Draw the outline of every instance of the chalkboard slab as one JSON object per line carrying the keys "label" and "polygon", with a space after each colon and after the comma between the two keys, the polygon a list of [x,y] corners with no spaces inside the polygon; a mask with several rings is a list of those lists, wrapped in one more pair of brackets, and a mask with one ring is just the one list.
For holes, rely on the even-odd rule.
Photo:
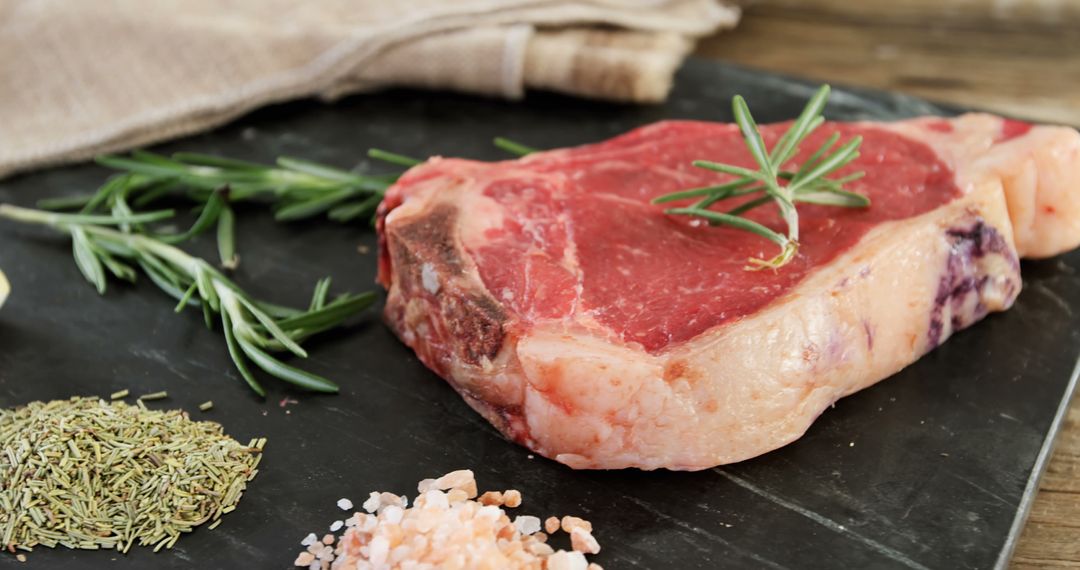
{"label": "chalkboard slab", "polygon": [[[1026,513],[1073,387],[1080,344],[1080,253],[1023,264],[1024,290],[1014,308],[962,332],[895,377],[837,403],[797,443],[754,460],[703,472],[576,472],[505,441],[393,337],[374,310],[348,329],[312,342],[308,368],[340,382],[340,396],[297,393],[268,378],[269,397],[262,401],[249,392],[233,370],[220,333],[206,330],[197,311],[174,315],[171,303],[153,286],[114,284],[104,298],[83,282],[71,260],[69,243],[47,231],[0,222],[0,266],[9,274],[14,293],[0,313],[0,406],[129,388],[135,394],[167,389],[171,397],[158,405],[191,409],[193,416],[220,421],[236,438],[269,437],[262,471],[237,509],[215,530],[198,529],[168,553],[136,548],[130,553],[38,549],[24,566],[3,555],[0,566],[35,568],[289,568],[304,536],[344,517],[334,503],[344,496],[359,502],[372,489],[414,494],[416,481],[462,467],[476,471],[482,489],[522,489],[529,515],[576,514],[593,520],[603,551],[594,559],[607,568],[986,568],[1005,565]],[[793,118],[814,87],[791,79],[694,60],[682,72],[668,104],[638,108],[532,93],[523,104],[410,90],[352,97],[331,105],[303,102],[267,108],[211,133],[161,146],[161,152],[199,151],[264,161],[288,154],[346,167],[366,167],[365,151],[371,145],[419,156],[438,154],[490,159],[506,157],[489,143],[498,134],[541,148],[592,142],[665,117],[729,121],[729,98],[736,92],[746,95],[760,121]],[[240,209],[238,282],[270,300],[304,304],[317,277],[331,275],[338,290],[374,289],[374,233],[363,223],[347,227],[326,222],[275,224],[258,205]],[[86,165],[29,174],[0,183],[0,200],[30,205],[39,197],[88,192],[106,176],[106,169]],[[882,92],[837,90],[827,113],[833,119],[890,118],[957,111]],[[212,256],[213,244],[205,238],[195,250]],[[216,402],[211,413],[195,409],[205,399]]]}

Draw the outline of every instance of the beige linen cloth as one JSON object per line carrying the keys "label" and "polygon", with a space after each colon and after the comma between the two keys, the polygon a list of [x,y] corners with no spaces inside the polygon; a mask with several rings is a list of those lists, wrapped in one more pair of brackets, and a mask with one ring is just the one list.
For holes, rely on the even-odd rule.
{"label": "beige linen cloth", "polygon": [[393,85],[443,88],[519,99],[526,88],[551,89],[588,96],[640,102],[662,101],[670,87],[672,76],[697,37],[737,23],[738,9],[715,0],[11,0],[0,0],[0,176],[33,167],[88,158],[98,153],[123,150],[213,127],[267,103],[312,96],[330,99],[349,93]]}

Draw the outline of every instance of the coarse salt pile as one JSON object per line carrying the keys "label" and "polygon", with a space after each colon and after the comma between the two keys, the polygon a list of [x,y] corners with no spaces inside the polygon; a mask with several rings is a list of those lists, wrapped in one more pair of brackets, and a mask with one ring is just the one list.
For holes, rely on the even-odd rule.
{"label": "coarse salt pile", "polygon": [[[345,532],[339,541],[331,533],[319,539],[313,532],[301,543],[308,548],[299,554],[293,564],[315,570],[602,570],[598,564],[589,564],[584,555],[599,553],[600,546],[592,535],[592,523],[576,517],[548,518],[542,532],[540,519],[533,516],[510,517],[501,507],[514,508],[522,503],[520,491],[488,492],[478,497],[477,486],[472,470],[458,470],[436,479],[422,480],[418,486],[418,496],[410,508],[406,497],[388,493],[373,492],[362,506],[365,512],[358,512],[344,522]],[[569,534],[573,551],[556,550],[546,543],[549,535],[560,529]],[[352,503],[345,498],[338,505],[344,509]],[[340,527],[338,520],[331,527],[332,531]]]}

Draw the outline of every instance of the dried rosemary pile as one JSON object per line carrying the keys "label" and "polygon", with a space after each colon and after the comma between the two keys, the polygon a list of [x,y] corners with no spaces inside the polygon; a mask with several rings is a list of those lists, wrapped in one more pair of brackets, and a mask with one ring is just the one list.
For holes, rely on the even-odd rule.
{"label": "dried rosemary pile", "polygon": [[125,552],[137,541],[141,546],[172,547],[182,534],[234,510],[248,482],[255,477],[265,439],[252,440],[246,447],[224,434],[219,423],[191,421],[183,410],[148,410],[140,399],[135,406],[92,398],[76,397],[66,400],[35,402],[23,407],[0,410],[0,544],[9,551],[31,549],[37,545],[90,549],[112,548]]}

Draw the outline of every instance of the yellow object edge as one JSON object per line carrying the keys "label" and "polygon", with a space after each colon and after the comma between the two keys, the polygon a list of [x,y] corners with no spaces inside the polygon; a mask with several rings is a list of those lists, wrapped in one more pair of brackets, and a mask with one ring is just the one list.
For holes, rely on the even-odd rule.
{"label": "yellow object edge", "polygon": [[5,276],[2,270],[0,270],[0,307],[2,307],[4,303],[10,292],[10,285]]}

